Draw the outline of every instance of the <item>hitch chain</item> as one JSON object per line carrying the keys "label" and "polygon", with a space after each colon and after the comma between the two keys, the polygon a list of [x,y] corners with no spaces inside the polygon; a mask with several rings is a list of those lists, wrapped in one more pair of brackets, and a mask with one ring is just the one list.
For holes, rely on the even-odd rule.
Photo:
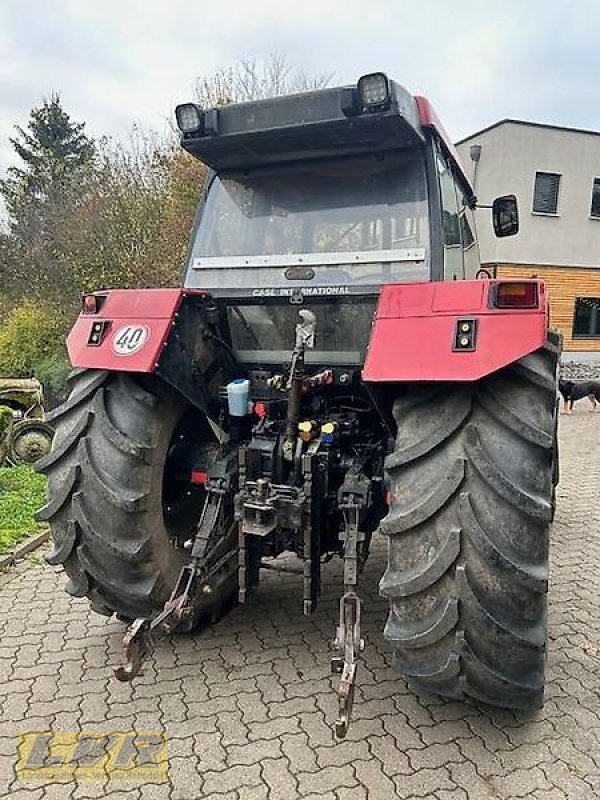
{"label": "hitch chain", "polygon": [[[225,479],[217,478],[206,483],[206,498],[194,538],[190,543],[192,561],[181,568],[174,588],[160,613],[153,618],[138,617],[128,629],[123,639],[125,664],[114,668],[115,677],[121,681],[130,681],[139,674],[143,663],[152,651],[154,644],[153,633],[157,632],[167,634],[171,633],[182,621],[191,617],[194,611],[193,603],[198,582],[216,573],[228,556],[208,568],[211,544],[218,526],[223,500],[228,487]],[[209,594],[210,588],[207,584],[205,588]]]}
{"label": "hitch chain", "polygon": [[359,531],[360,511],[368,506],[370,498],[370,480],[355,468],[349,470],[338,495],[338,504],[344,515],[345,529],[341,537],[344,542],[344,593],[340,600],[340,617],[333,646],[341,653],[331,661],[332,673],[341,675],[338,690],[338,717],[335,724],[335,733],[338,740],[345,737],[349,727],[353,706],[359,655],[364,649],[364,641],[361,637],[361,602],[356,590],[358,582],[360,544],[365,542],[365,534]]}

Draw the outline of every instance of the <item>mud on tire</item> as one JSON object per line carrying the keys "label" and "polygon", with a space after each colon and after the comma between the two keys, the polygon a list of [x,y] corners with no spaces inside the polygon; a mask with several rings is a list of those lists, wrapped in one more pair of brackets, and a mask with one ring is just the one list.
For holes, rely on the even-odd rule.
{"label": "mud on tire", "polygon": [[543,701],[548,571],[549,525],[553,512],[553,459],[556,443],[556,383],[559,340],[552,338],[546,346],[474,385],[412,385],[396,398],[393,411],[398,427],[395,449],[386,462],[393,505],[379,528],[388,536],[388,564],[379,589],[389,598],[390,608],[384,635],[393,647],[395,665],[416,689],[455,698],[467,695],[494,705],[518,708],[539,706]]}
{"label": "mud on tire", "polygon": [[[68,577],[65,590],[75,597],[87,596],[94,611],[107,615],[114,613],[126,619],[157,614],[171,593],[182,565],[188,560],[186,551],[173,545],[166,521],[163,495],[165,466],[173,435],[184,414],[190,409],[182,398],[157,380],[144,385],[130,375],[80,369],[73,374],[73,387],[67,402],[46,416],[56,431],[52,451],[38,462],[37,469],[48,475],[48,503],[38,514],[38,519],[49,521],[54,545],[46,560],[53,565],[62,565]],[[228,565],[213,582],[213,594],[197,596],[193,625],[207,615],[216,616],[235,591],[236,565]]]}

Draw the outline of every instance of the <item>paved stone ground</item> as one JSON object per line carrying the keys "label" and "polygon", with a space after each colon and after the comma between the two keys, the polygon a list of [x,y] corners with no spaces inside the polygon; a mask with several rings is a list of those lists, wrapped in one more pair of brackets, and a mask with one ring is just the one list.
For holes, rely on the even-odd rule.
{"label": "paved stone ground", "polygon": [[[444,800],[503,798],[586,799],[600,796],[600,414],[591,414],[581,404],[573,416],[561,418],[563,475],[553,539],[547,700],[544,709],[531,717],[436,699],[415,697],[391,671],[381,632],[385,609],[375,590],[384,564],[382,547],[375,548],[362,589],[366,602],[364,622],[367,644],[352,728],[345,742],[337,744],[332,735],[335,701],[328,669],[340,571],[339,563],[329,566],[323,580],[331,587],[313,619],[301,617],[301,577],[268,573],[257,597],[247,607],[238,607],[213,630],[160,643],[157,656],[134,686],[112,680],[110,667],[118,661],[122,624],[89,613],[86,601],[69,599],[62,591],[63,576],[33,563],[0,579],[0,797],[49,798],[119,797],[178,800],[249,800],[433,798]],[[135,785],[91,783],[20,784],[13,775],[18,731],[128,731],[168,730],[170,744],[170,784]]]}

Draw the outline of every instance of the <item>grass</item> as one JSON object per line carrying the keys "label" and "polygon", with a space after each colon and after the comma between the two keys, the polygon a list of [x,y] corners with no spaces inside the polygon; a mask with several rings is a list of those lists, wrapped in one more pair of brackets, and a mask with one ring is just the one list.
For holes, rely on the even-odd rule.
{"label": "grass", "polygon": [[30,467],[18,467],[16,468],[0,468],[0,554],[11,552],[17,544],[31,535],[43,530],[46,526],[34,520],[34,512],[40,509],[45,503],[46,478],[38,474]]}

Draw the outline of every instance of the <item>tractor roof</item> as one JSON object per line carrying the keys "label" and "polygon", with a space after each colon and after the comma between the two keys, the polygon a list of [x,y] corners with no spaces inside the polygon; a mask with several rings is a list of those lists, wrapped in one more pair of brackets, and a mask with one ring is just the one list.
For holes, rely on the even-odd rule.
{"label": "tractor roof", "polygon": [[447,153],[457,162],[458,169],[467,187],[469,183],[460,165],[456,151],[428,100],[422,97],[414,97],[404,88],[380,72],[361,77],[356,85],[318,90],[291,95],[204,109],[192,103],[177,106],[176,113],[183,148],[216,170],[243,169],[289,161],[363,153],[372,153],[415,146],[424,141],[423,128],[436,129]]}

